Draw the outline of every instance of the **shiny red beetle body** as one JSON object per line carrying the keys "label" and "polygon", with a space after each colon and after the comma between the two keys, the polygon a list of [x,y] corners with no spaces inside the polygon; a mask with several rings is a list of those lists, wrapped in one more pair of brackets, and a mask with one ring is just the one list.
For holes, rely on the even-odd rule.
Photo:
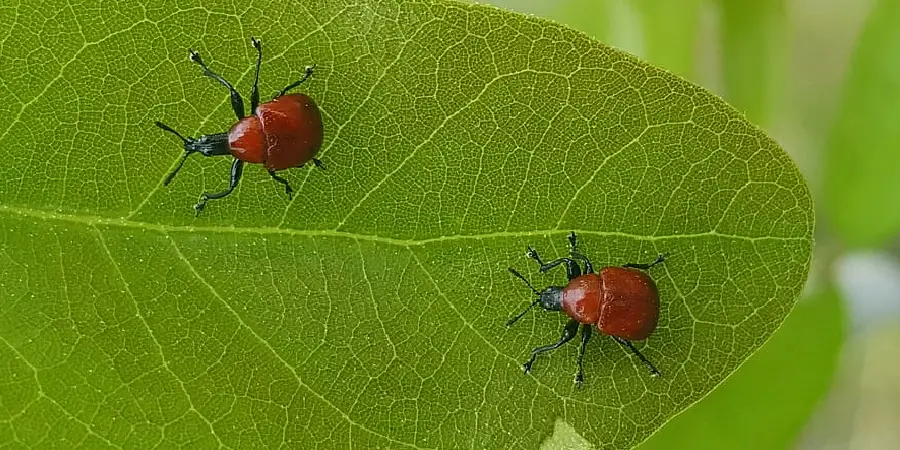
{"label": "shiny red beetle body", "polygon": [[258,81],[262,55],[260,40],[250,38],[258,54],[254,82],[251,92],[251,102],[250,115],[245,116],[243,99],[230,83],[207,67],[197,52],[190,50],[190,59],[201,67],[205,75],[217,81],[229,89],[232,107],[238,119],[228,132],[205,135],[195,138],[186,138],[165,124],[156,121],[157,127],[174,134],[183,141],[185,152],[178,166],[168,175],[163,184],[168,185],[181,168],[189,155],[199,153],[205,156],[234,156],[228,190],[217,193],[203,193],[200,200],[195,206],[198,216],[209,200],[222,198],[232,193],[242,176],[244,163],[262,164],[273,179],[283,185],[290,199],[293,191],[288,181],[274,172],[302,166],[311,161],[320,168],[322,163],[315,157],[324,141],[324,130],[319,108],[309,96],[301,93],[286,94],[287,91],[300,85],[311,76],[314,66],[307,67],[305,76],[282,90],[269,102],[259,104]]}
{"label": "shiny red beetle body", "polygon": [[561,306],[568,316],[582,324],[596,325],[598,329],[606,335],[615,336],[629,340],[645,340],[655,329],[658,321],[659,309],[659,292],[652,278],[644,272],[633,268],[611,266],[602,268],[599,274],[590,273],[581,275],[571,280],[562,291]]}
{"label": "shiny red beetle body", "polygon": [[302,166],[313,158],[321,146],[324,138],[322,119],[318,107],[308,95],[298,93],[281,96],[260,105],[254,115],[245,117],[237,122],[228,133],[228,142],[231,154],[244,162],[263,164],[265,168],[276,171]]}
{"label": "shiny red beetle body", "polygon": [[[527,256],[540,264],[540,271],[545,272],[559,265],[565,265],[569,282],[566,286],[551,286],[540,292],[513,268],[508,268],[511,273],[526,283],[538,297],[523,312],[507,322],[507,326],[512,325],[534,306],[540,305],[543,309],[551,311],[564,311],[570,318],[558,342],[533,349],[531,359],[523,365],[526,374],[530,371],[537,355],[557,348],[574,338],[581,324],[581,347],[578,356],[578,369],[575,380],[580,388],[583,381],[582,358],[594,326],[602,333],[611,337],[634,353],[649,369],[652,376],[658,376],[660,371],[630,342],[647,339],[657,327],[659,313],[659,291],[654,281],[645,271],[664,261],[664,255],[660,255],[653,263],[604,267],[596,274],[590,259],[576,251],[576,237],[573,231],[569,236],[570,256],[544,263],[536,251],[529,246]],[[585,267],[583,273],[577,260],[583,261]]]}

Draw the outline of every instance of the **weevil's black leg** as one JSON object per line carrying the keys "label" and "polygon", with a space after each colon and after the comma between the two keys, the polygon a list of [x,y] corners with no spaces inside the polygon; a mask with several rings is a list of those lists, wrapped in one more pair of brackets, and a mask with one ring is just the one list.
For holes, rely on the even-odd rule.
{"label": "weevil's black leg", "polygon": [[269,175],[276,181],[284,185],[286,194],[289,196],[289,199],[292,199],[293,190],[289,184],[287,180],[277,175],[274,170],[268,170]]}
{"label": "weevil's black leg", "polygon": [[573,258],[580,259],[584,262],[585,266],[584,273],[589,274],[594,273],[594,269],[592,264],[588,257],[582,254],[577,251],[577,239],[576,235],[573,230],[568,236],[569,243],[570,247],[570,256]]}
{"label": "weevil's black leg", "polygon": [[586,348],[588,342],[592,335],[593,326],[590,324],[582,324],[581,329],[581,344],[577,360],[578,370],[575,379],[578,388],[581,387],[584,379],[583,372],[582,361]]}
{"label": "weevil's black leg", "polygon": [[258,85],[261,62],[262,55],[261,42],[256,38],[251,36],[251,41],[253,46],[257,51],[257,58],[254,79],[251,91],[251,115],[256,114],[256,111],[259,104],[259,94]]}
{"label": "weevil's black leg", "polygon": [[563,263],[566,264],[567,277],[570,280],[582,274],[581,269],[577,261],[570,258],[560,258],[546,263],[541,260],[536,250],[529,246],[527,249],[526,256],[538,262],[540,266],[540,272],[544,273]]}
{"label": "weevil's black leg", "polygon": [[652,267],[665,261],[667,254],[660,254],[655,261],[649,264],[645,264],[631,263],[623,265],[623,267],[630,268],[635,268],[645,270],[652,268]]}
{"label": "weevil's black leg", "polygon": [[308,79],[312,74],[316,66],[312,65],[313,66],[307,66],[304,77],[298,81],[295,82],[286,87],[277,94],[275,95],[275,99],[281,96],[286,94],[286,92],[300,85]]}
{"label": "weevil's black leg", "polygon": [[577,253],[577,237],[574,231],[571,231],[569,235],[568,234],[568,238],[570,249],[570,253],[574,255],[575,254]]}
{"label": "weevil's black leg", "polygon": [[234,111],[238,119],[242,119],[244,116],[244,103],[241,95],[237,92],[233,86],[222,77],[209,69],[207,65],[203,62],[198,52],[196,52],[192,49],[189,49],[191,60],[201,66],[205,75],[216,80],[221,84],[228,88],[230,92],[231,104]]}
{"label": "weevil's black leg", "polygon": [[595,273],[593,266],[591,262],[587,256],[578,253],[574,253],[572,256],[576,258],[580,259],[584,262],[585,266],[584,273],[587,274],[591,274]]}
{"label": "weevil's black leg", "polygon": [[199,216],[200,212],[205,208],[206,204],[209,200],[222,198],[232,193],[238,184],[242,174],[243,166],[244,162],[236,158],[235,157],[231,170],[231,175],[229,187],[224,191],[212,194],[204,192],[201,196],[200,200],[194,207],[196,211],[196,216]]}
{"label": "weevil's black leg", "polygon": [[651,376],[660,376],[660,373],[655,367],[640,351],[635,348],[631,342],[625,339],[615,336],[611,336],[619,343],[627,348],[633,353],[647,366],[651,373]]}
{"label": "weevil's black leg", "polygon": [[563,331],[562,336],[558,342],[533,349],[531,358],[523,366],[524,371],[526,374],[530,372],[537,355],[546,352],[553,350],[563,345],[574,338],[577,333],[579,323],[573,319],[568,322]]}
{"label": "weevil's black leg", "polygon": [[[315,166],[323,170],[325,169],[322,162],[318,159],[312,157],[312,161]],[[300,168],[304,167],[307,163],[303,163],[296,167]]]}

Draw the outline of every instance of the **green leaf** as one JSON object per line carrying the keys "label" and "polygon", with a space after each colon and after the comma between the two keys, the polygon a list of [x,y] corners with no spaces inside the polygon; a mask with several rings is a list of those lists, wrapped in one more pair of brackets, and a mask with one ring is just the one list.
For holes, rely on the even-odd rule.
{"label": "green leaf", "polygon": [[877,2],[861,34],[851,62],[840,108],[825,154],[823,171],[825,208],[830,224],[846,244],[855,247],[880,247],[900,232],[900,179],[896,175],[900,162],[900,126],[900,111],[896,106],[900,100],[900,59],[886,56],[900,53],[900,30],[895,26],[900,17],[900,0],[884,0]]}
{"label": "green leaf", "polygon": [[844,337],[844,316],[841,297],[830,289],[801,300],[772,339],[747,361],[744,366],[700,403],[674,419],[638,448],[642,450],[683,448],[716,450],[726,448],[735,450],[778,449],[793,449],[812,412],[828,391],[838,364]]}
{"label": "green leaf", "polygon": [[[329,448],[533,448],[562,428],[601,448],[631,447],[710,391],[765,342],[790,311],[805,282],[812,245],[813,215],[809,192],[797,168],[777,145],[713,94],[559,25],[486,7],[438,1],[334,1],[124,5],[90,0],[76,8],[60,1],[0,10],[8,29],[0,61],[0,104],[9,120],[0,125],[0,149],[6,158],[0,183],[0,372],[0,435],[0,443],[20,447],[310,447],[314,442]],[[548,257],[564,255],[568,230],[580,232],[582,249],[599,265],[647,262],[661,252],[672,252],[666,264],[653,270],[662,294],[660,325],[653,337],[637,345],[664,373],[655,379],[613,340],[597,336],[587,348],[585,388],[574,389],[576,343],[538,359],[531,375],[520,373],[530,349],[558,339],[564,316],[533,313],[508,330],[503,323],[533,298],[505,269],[513,265],[541,286],[565,281],[562,273],[539,274],[522,253],[531,244]],[[322,108],[326,131],[322,171],[311,167],[284,172],[297,191],[292,202],[259,166],[248,166],[235,194],[212,203],[195,219],[191,206],[203,190],[218,191],[227,185],[229,158],[193,158],[168,188],[160,184],[182,153],[176,140],[152,125],[159,119],[190,135],[223,131],[233,122],[226,92],[186,59],[189,46],[246,94],[253,74],[252,34],[263,41],[262,94],[266,97],[298,77],[306,64],[317,63],[317,73],[302,87]]]}

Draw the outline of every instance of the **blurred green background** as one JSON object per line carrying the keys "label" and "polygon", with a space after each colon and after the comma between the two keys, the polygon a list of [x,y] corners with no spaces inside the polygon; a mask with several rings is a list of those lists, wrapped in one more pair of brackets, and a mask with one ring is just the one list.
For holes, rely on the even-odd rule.
{"label": "blurred green background", "polygon": [[805,174],[817,201],[816,255],[805,295],[773,338],[737,372],[705,399],[668,423],[639,449],[900,449],[900,266],[896,258],[900,225],[900,73],[900,0],[492,0],[493,5],[558,21],[680,75],[720,95],[782,144]]}

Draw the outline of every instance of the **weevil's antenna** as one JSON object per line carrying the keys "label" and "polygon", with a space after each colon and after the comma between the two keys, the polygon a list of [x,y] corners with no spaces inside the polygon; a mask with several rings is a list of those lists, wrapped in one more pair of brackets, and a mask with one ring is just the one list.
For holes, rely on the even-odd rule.
{"label": "weevil's antenna", "polygon": [[169,174],[164,181],[162,185],[166,186],[170,183],[179,170],[181,169],[187,158],[191,153],[196,152],[190,146],[194,140],[186,138],[170,127],[158,121],[154,122],[158,127],[175,135],[183,141],[185,148],[185,152],[180,162],[174,171]]}
{"label": "weevil's antenna", "polygon": [[535,306],[540,302],[540,297],[541,293],[536,289],[533,286],[527,279],[514,269],[510,267],[508,271],[521,280],[532,290],[534,294],[538,296],[538,299],[534,300],[529,307],[528,307],[522,312],[507,322],[505,326],[510,326],[522,317]]}

